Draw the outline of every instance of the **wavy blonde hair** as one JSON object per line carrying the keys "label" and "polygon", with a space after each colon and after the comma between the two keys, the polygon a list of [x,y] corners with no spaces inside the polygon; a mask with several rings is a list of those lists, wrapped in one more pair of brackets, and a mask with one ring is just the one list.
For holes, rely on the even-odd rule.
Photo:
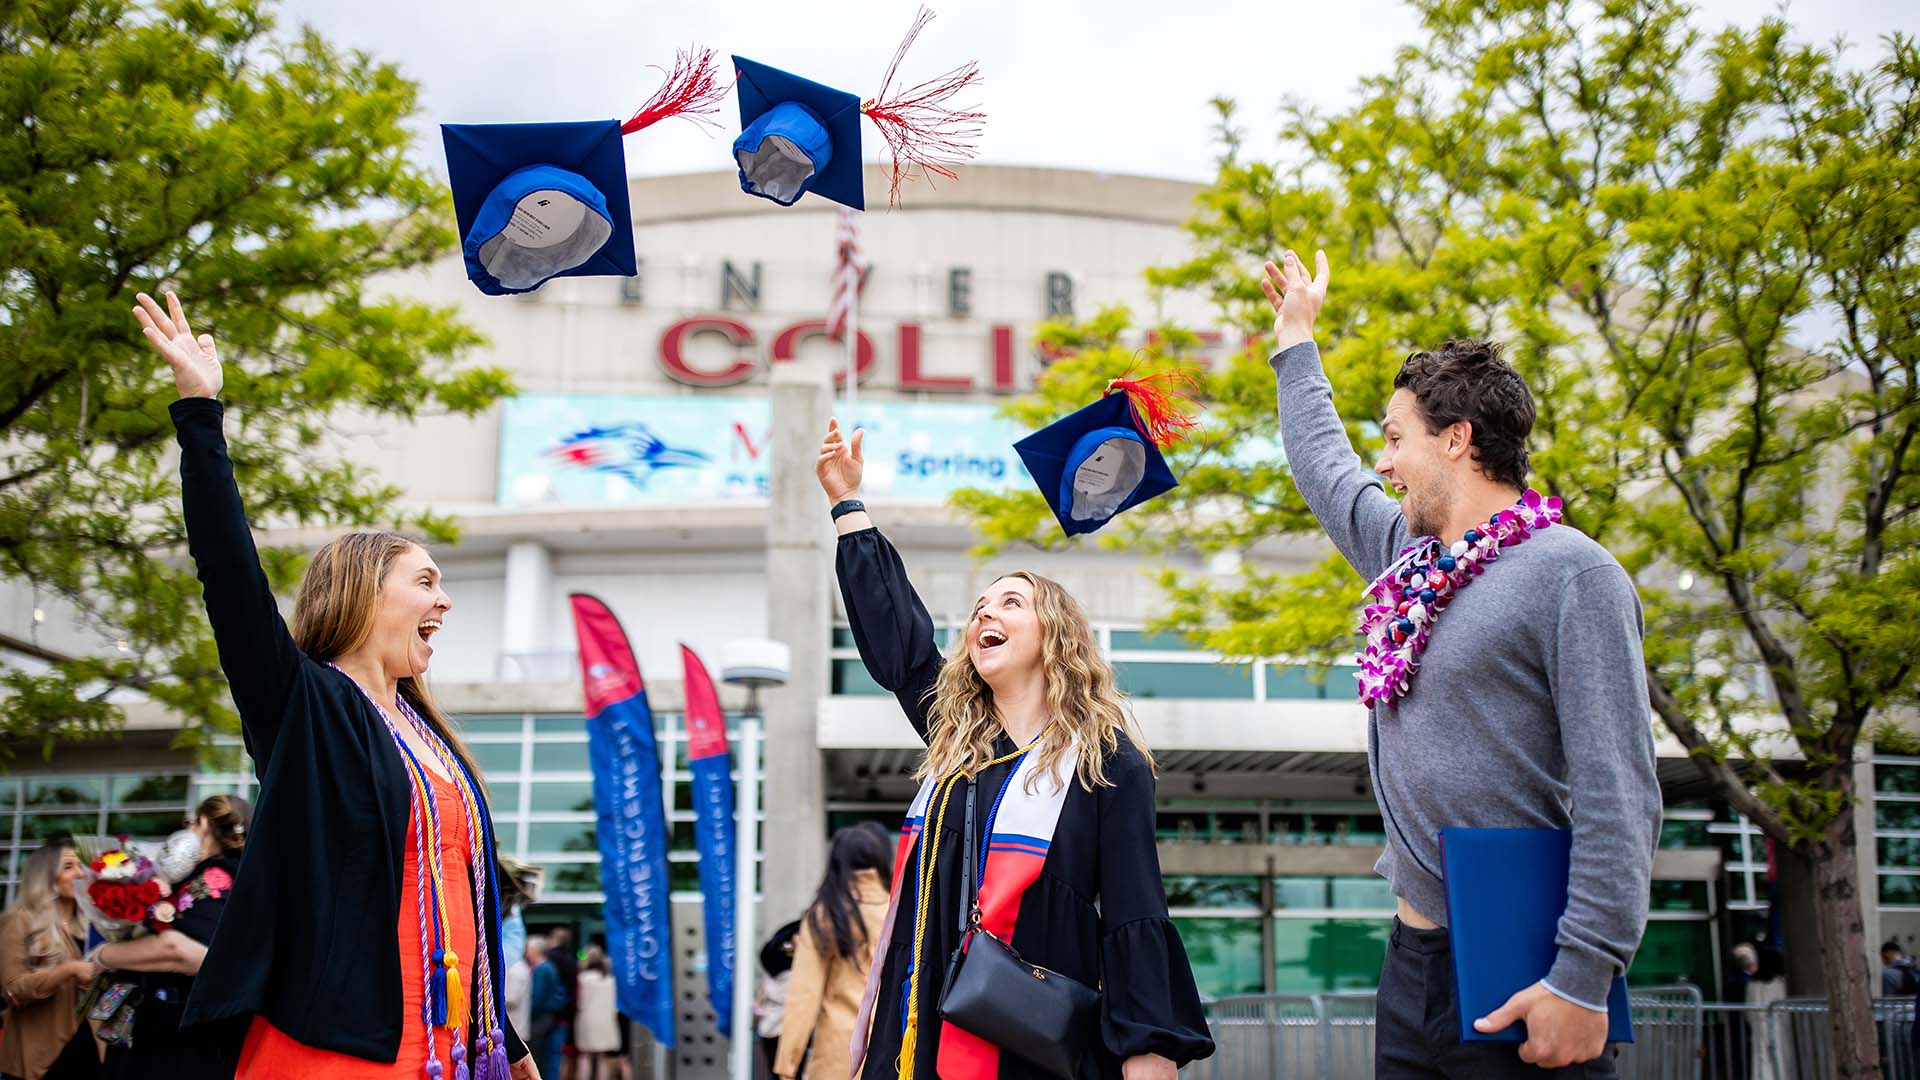
{"label": "wavy blonde hair", "polygon": [[48,842],[27,856],[23,863],[15,901],[6,913],[26,919],[25,945],[27,953],[24,964],[28,970],[39,970],[81,957],[64,927],[60,909],[57,883],[62,861],[76,850],[70,842]]}
{"label": "wavy blonde hair", "polygon": [[[1012,571],[995,579],[1019,578],[1033,586],[1035,613],[1042,630],[1040,663],[1045,674],[1048,714],[1053,723],[1037,750],[1037,767],[1026,782],[1030,793],[1037,777],[1053,774],[1072,741],[1077,740],[1076,778],[1085,789],[1111,785],[1104,761],[1124,736],[1153,769],[1153,756],[1135,727],[1126,696],[1118,688],[1112,666],[1100,649],[1093,629],[1079,603],[1056,581],[1030,571]],[[963,632],[951,647],[931,693],[928,713],[930,745],[915,778],[922,779],[975,769],[994,758],[993,745],[1002,732],[989,686],[974,667]]]}

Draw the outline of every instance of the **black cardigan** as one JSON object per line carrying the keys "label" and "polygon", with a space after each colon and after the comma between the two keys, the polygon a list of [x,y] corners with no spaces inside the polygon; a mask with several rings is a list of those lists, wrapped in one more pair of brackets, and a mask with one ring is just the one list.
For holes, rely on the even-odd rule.
{"label": "black cardigan", "polygon": [[[314,1047],[380,1062],[397,1061],[404,1021],[397,931],[411,788],[385,723],[352,679],[304,655],[294,644],[260,564],[223,440],[221,403],[211,399],[187,398],[169,406],[180,446],[184,520],[219,654],[260,784],[255,816],[234,887],[235,900],[223,914],[189,1000],[183,1024],[192,1025],[257,1013],[293,1039]],[[501,944],[495,934],[489,942],[489,963],[511,1061],[528,1052],[505,1019]],[[475,908],[490,926],[500,921],[496,887]],[[492,823],[483,798],[481,827],[490,866],[495,856]]]}

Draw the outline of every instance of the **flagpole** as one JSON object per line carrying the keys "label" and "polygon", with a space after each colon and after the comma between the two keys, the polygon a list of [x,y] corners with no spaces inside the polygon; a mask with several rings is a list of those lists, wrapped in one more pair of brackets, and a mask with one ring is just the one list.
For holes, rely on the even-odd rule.
{"label": "flagpole", "polygon": [[[846,367],[845,400],[850,412],[857,401],[857,393],[859,325],[859,309],[861,288],[860,267],[854,266],[854,279],[850,297],[846,341],[847,350]],[[847,423],[854,423],[850,415]]]}
{"label": "flagpole", "polygon": [[758,805],[760,742],[760,721],[756,707],[739,724],[735,751],[737,762],[734,897],[734,959],[732,1014],[732,1080],[751,1080],[756,1039],[752,1011],[755,980],[748,976],[755,970],[747,958],[755,956],[755,901],[757,893]]}

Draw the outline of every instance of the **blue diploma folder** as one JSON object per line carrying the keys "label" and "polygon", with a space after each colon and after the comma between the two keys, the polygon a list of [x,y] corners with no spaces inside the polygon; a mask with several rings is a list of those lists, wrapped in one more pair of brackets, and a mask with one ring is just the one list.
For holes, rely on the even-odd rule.
{"label": "blue diploma folder", "polygon": [[[1555,961],[1557,925],[1566,908],[1572,834],[1569,830],[1534,828],[1449,828],[1441,830],[1441,855],[1462,1042],[1524,1042],[1524,1023],[1517,1023],[1498,1033],[1482,1034],[1473,1028],[1474,1021],[1495,1012],[1515,993],[1545,978]],[[1615,977],[1608,995],[1609,1042],[1634,1042],[1633,1027],[1624,977]]]}

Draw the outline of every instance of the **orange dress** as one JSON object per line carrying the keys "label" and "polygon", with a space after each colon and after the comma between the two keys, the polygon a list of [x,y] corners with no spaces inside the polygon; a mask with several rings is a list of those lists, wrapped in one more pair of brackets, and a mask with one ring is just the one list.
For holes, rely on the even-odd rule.
{"label": "orange dress", "polygon": [[[235,1076],[237,1080],[307,1080],[319,1076],[332,1080],[421,1080],[426,1060],[425,1022],[422,1009],[426,991],[421,956],[422,933],[417,889],[421,871],[416,838],[418,829],[410,814],[403,865],[401,901],[397,933],[402,983],[404,1022],[397,1062],[387,1064],[308,1046],[283,1033],[257,1014],[250,1025]],[[459,955],[458,973],[468,992],[470,1013],[480,1003],[474,980],[475,927],[471,869],[471,841],[459,789],[429,770],[439,811],[441,842],[439,855],[446,892],[448,945]],[[452,1077],[451,1040],[465,1036],[446,1027],[435,1031],[435,1047],[446,1077]],[[427,902],[432,903],[431,882]]]}

